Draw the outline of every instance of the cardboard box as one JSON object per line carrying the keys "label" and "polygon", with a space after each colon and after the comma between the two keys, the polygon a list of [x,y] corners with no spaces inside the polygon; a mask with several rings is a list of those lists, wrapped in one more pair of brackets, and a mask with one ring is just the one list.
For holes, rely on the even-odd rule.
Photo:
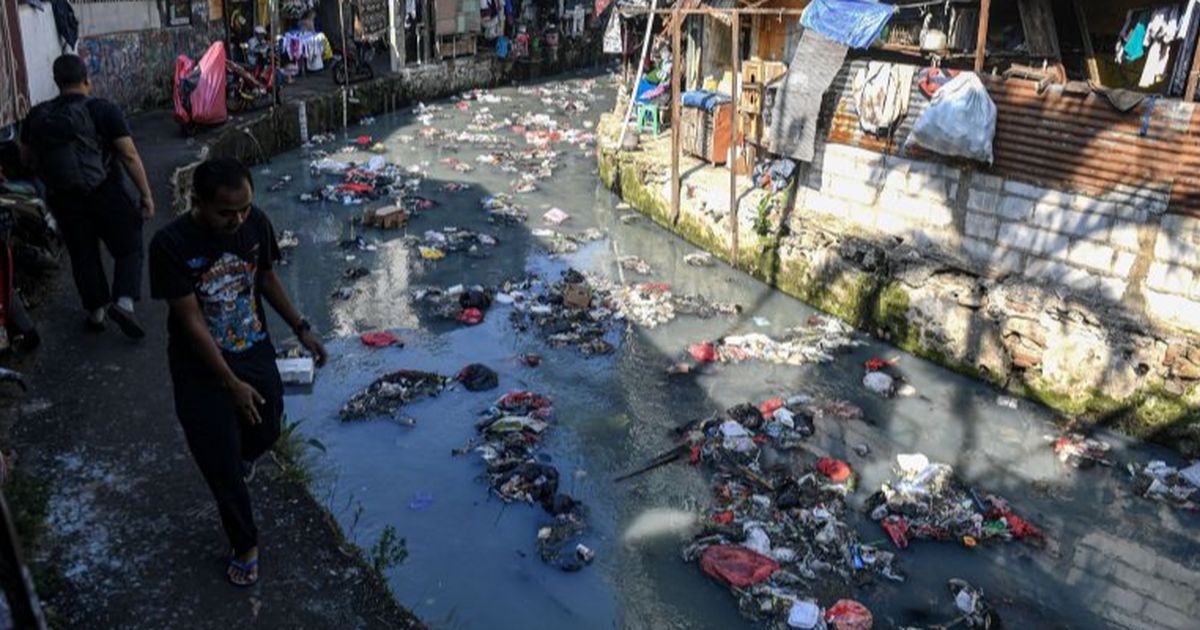
{"label": "cardboard box", "polygon": [[567,307],[577,309],[585,309],[590,307],[592,297],[592,293],[590,287],[582,283],[566,284],[563,291],[564,303]]}

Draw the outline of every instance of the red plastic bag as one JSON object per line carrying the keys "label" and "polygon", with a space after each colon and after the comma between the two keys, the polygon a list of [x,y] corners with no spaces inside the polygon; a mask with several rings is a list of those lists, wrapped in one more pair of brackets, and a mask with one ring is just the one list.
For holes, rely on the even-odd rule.
{"label": "red plastic bag", "polygon": [[740,588],[744,588],[768,579],[780,566],[776,561],[744,547],[724,545],[716,545],[705,549],[700,561],[701,568],[705,573],[721,582]]}
{"label": "red plastic bag", "polygon": [[816,468],[820,473],[836,483],[842,483],[850,479],[852,472],[851,468],[847,462],[835,458],[827,457],[821,457],[816,464]]}
{"label": "red plastic bag", "polygon": [[846,599],[838,601],[826,611],[826,621],[831,624],[837,630],[871,630],[873,623],[873,617],[869,609],[857,601]]}
{"label": "red plastic bag", "polygon": [[375,348],[381,348],[396,345],[403,345],[400,337],[388,331],[378,331],[365,333],[361,335],[360,340],[364,345]]}
{"label": "red plastic bag", "polygon": [[354,140],[354,144],[361,146],[367,146],[372,144],[373,140],[371,136],[363,135],[358,137]]}
{"label": "red plastic bag", "polygon": [[908,546],[909,523],[902,516],[894,515],[890,515],[881,522],[881,526],[888,535],[896,547],[903,549]]}
{"label": "red plastic bag", "polygon": [[337,192],[349,193],[370,194],[374,192],[374,186],[370,184],[353,182],[342,184],[336,187]]}
{"label": "red plastic bag", "polygon": [[1015,538],[1020,539],[1032,538],[1038,540],[1044,540],[1044,533],[1038,528],[1013,512],[1003,512],[1002,515],[1007,522],[1010,530]]}
{"label": "red plastic bag", "polygon": [[776,411],[784,406],[784,401],[780,398],[771,398],[761,404],[759,409],[764,419],[768,419],[772,417],[775,411]]}
{"label": "red plastic bag", "polygon": [[893,364],[892,362],[876,358],[866,361],[865,366],[866,371],[871,372],[879,371]]}
{"label": "red plastic bag", "polygon": [[476,325],[482,322],[484,318],[482,311],[477,308],[467,308],[457,318],[459,322],[468,325]]}
{"label": "red plastic bag", "polygon": [[703,363],[709,363],[717,360],[717,353],[713,344],[709,342],[691,344],[688,349],[689,354],[697,361]]}
{"label": "red plastic bag", "polygon": [[[228,118],[226,103],[226,54],[223,42],[218,41],[211,45],[196,65],[186,55],[180,55],[176,62],[174,94],[176,120],[181,124],[192,123],[202,125],[214,125],[226,122]],[[194,89],[187,98],[189,107],[185,107],[181,90],[181,82],[193,73],[198,64],[199,76]]]}

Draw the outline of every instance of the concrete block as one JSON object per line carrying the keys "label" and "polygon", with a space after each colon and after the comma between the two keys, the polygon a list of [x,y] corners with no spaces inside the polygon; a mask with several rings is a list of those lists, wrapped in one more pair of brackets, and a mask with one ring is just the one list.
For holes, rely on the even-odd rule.
{"label": "concrete block", "polygon": [[1080,270],[1058,261],[1036,258],[1031,258],[1025,268],[1024,275],[1049,284],[1061,284],[1079,292],[1090,292],[1098,288],[1100,280],[1098,276]]}
{"label": "concrete block", "polygon": [[969,210],[991,214],[996,212],[1000,197],[999,193],[988,191],[980,191],[973,186],[969,192],[967,202],[967,206]]}
{"label": "concrete block", "polygon": [[1073,243],[1069,249],[1068,259],[1071,263],[1106,273],[1111,272],[1115,251],[1109,246],[1081,240]]}
{"label": "concrete block", "polygon": [[1101,278],[1098,287],[1099,295],[1103,298],[1116,303],[1122,299],[1128,287],[1128,283],[1124,280],[1112,278]]}
{"label": "concrete block", "polygon": [[1179,238],[1185,238],[1200,235],[1200,218],[1181,215],[1166,215],[1161,218],[1160,223],[1161,228],[1166,231]]}
{"label": "concrete block", "polygon": [[1070,201],[1069,208],[1076,211],[1089,214],[1116,215],[1119,207],[1116,203],[1082,195],[1074,195]]}
{"label": "concrete block", "polygon": [[889,235],[901,237],[907,239],[912,231],[917,225],[906,216],[884,210],[876,214],[874,227],[878,230]]}
{"label": "concrete block", "polygon": [[906,169],[889,169],[886,173],[883,182],[883,186],[885,190],[900,193],[907,189],[907,182],[908,174]]}
{"label": "concrete block", "polygon": [[860,179],[853,179],[838,177],[833,181],[832,187],[825,192],[852,202],[865,205],[874,205],[878,199],[879,195],[878,189]]}
{"label": "concrete block", "polygon": [[1017,223],[1003,223],[999,228],[998,241],[1005,246],[1034,253],[1054,253],[1055,257],[1066,258],[1070,240],[1064,236]]}
{"label": "concrete block", "polygon": [[997,207],[997,214],[1008,220],[1017,221],[1025,221],[1032,215],[1036,202],[1030,199],[1010,195],[1006,195],[1001,197]]}
{"label": "concrete block", "polygon": [[807,201],[807,207],[812,211],[817,213],[829,215],[839,218],[845,218],[848,213],[849,204],[845,200],[838,199],[822,193],[810,195]]}
{"label": "concrete block", "polygon": [[1134,251],[1140,251],[1140,231],[1143,225],[1141,222],[1130,221],[1119,217],[1115,219],[1108,239],[1110,244],[1118,248]]}
{"label": "concrete block", "polygon": [[1121,204],[1115,204],[1115,217],[1138,224],[1147,224],[1150,220],[1149,213],[1145,210],[1133,205]]}
{"label": "concrete block", "polygon": [[902,214],[919,223],[930,226],[941,227],[950,226],[953,222],[953,209],[944,203],[933,200],[921,198],[906,194],[896,194],[889,190],[880,199],[879,204],[883,212]]}
{"label": "concrete block", "polygon": [[878,212],[873,206],[855,203],[847,203],[846,210],[844,218],[862,227],[872,229],[875,225]]}
{"label": "concrete block", "polygon": [[1183,264],[1196,264],[1200,259],[1200,247],[1188,236],[1182,236],[1169,230],[1165,225],[1159,231],[1155,248],[1155,256],[1157,260]]}
{"label": "concrete block", "polygon": [[1033,200],[1040,200],[1052,191],[1046,188],[1010,179],[1005,181],[1003,185],[1003,191],[1008,194],[1021,196]]}
{"label": "concrete block", "polygon": [[997,219],[986,215],[974,212],[968,212],[966,216],[965,231],[968,236],[989,240],[993,240],[997,238],[999,224]]}
{"label": "concrete block", "polygon": [[1138,257],[1137,255],[1129,252],[1117,252],[1114,261],[1112,268],[1113,275],[1119,278],[1128,278]]}
{"label": "concrete block", "polygon": [[967,238],[962,241],[962,249],[972,261],[980,263],[989,269],[1006,273],[1015,273],[1021,271],[1023,259],[1020,252],[1000,246],[996,243],[977,239]]}
{"label": "concrete block", "polygon": [[1106,215],[1090,214],[1069,210],[1054,205],[1038,204],[1034,210],[1032,220],[1033,224],[1059,232],[1079,237],[1094,238],[1106,236],[1112,224],[1112,218]]}
{"label": "concrete block", "polygon": [[1150,265],[1149,273],[1146,280],[1146,286],[1160,292],[1182,295],[1190,295],[1195,278],[1194,272],[1186,267],[1159,262],[1155,262]]}
{"label": "concrete block", "polygon": [[971,185],[973,189],[977,189],[983,191],[998,192],[1003,188],[1004,180],[1002,177],[978,172],[974,172],[971,177]]}

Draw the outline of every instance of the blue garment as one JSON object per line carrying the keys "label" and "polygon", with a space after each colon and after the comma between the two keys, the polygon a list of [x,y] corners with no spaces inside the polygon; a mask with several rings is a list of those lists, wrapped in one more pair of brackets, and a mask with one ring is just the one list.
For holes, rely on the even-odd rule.
{"label": "blue garment", "polygon": [[509,52],[509,39],[505,36],[502,35],[497,38],[496,43],[497,58],[502,59],[507,59]]}
{"label": "blue garment", "polygon": [[707,111],[711,111],[720,104],[732,101],[730,97],[723,94],[701,90],[684,92],[681,96],[681,104],[686,107],[701,108]]}
{"label": "blue garment", "polygon": [[817,32],[832,40],[853,48],[867,48],[877,39],[891,17],[897,10],[895,6],[863,0],[813,0],[804,11],[801,17],[801,26]]}
{"label": "blue garment", "polygon": [[1124,45],[1124,62],[1127,63],[1135,61],[1141,58],[1145,53],[1144,45],[1148,24],[1153,13],[1149,10],[1140,10],[1132,16],[1133,26],[1127,39]]}

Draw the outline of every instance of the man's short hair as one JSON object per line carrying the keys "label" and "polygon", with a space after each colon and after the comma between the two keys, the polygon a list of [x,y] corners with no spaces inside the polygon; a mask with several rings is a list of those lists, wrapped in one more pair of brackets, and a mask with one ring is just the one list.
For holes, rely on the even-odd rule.
{"label": "man's short hair", "polygon": [[54,83],[61,89],[82,85],[88,77],[87,65],[80,57],[74,54],[62,54],[53,63],[52,69]]}
{"label": "man's short hair", "polygon": [[226,188],[235,190],[239,188],[243,182],[247,182],[253,191],[254,184],[250,170],[239,160],[232,158],[214,158],[202,162],[195,170],[193,176],[193,189],[197,200],[205,204],[214,200],[219,189]]}

